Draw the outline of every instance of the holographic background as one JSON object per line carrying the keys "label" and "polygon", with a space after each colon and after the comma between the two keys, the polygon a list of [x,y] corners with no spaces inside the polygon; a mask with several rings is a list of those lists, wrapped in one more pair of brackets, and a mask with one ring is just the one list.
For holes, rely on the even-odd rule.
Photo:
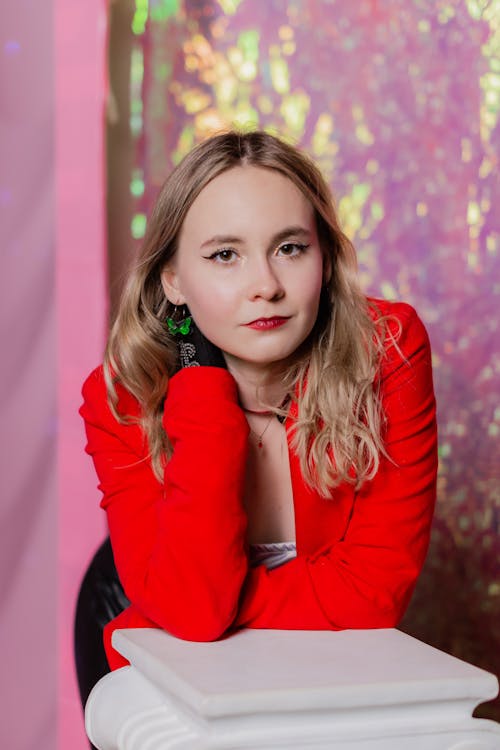
{"label": "holographic background", "polygon": [[[133,24],[131,123],[137,158],[129,183],[135,206],[130,233],[140,240],[148,211],[165,176],[193,144],[215,131],[236,124],[268,128],[304,147],[314,157],[331,184],[345,229],[357,247],[363,288],[372,295],[406,300],[417,308],[430,333],[433,348],[440,431],[439,498],[428,561],[402,628],[427,642],[500,674],[500,601],[498,520],[500,440],[498,317],[500,294],[500,188],[498,174],[500,94],[500,0],[358,0],[217,0],[136,0]],[[499,702],[479,708],[478,715],[500,718]]]}

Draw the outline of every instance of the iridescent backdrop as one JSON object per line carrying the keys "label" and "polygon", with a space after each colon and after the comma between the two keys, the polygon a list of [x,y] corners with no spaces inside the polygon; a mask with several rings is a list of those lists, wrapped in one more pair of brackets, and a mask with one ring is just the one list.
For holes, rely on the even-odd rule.
{"label": "iridescent backdrop", "polygon": [[[498,163],[500,132],[500,0],[261,0],[135,0],[131,127],[136,138],[137,160],[130,187],[137,204],[130,232],[140,239],[154,196],[168,172],[194,144],[213,132],[235,124],[267,128],[302,146],[314,157],[331,184],[344,226],[357,247],[362,283],[372,295],[406,300],[416,306],[429,330],[433,347],[440,430],[439,500],[428,561],[402,628],[422,639],[492,671],[500,672],[500,601],[498,520],[500,441],[498,318],[500,295],[500,192]],[[481,708],[480,714],[500,718],[498,705]]]}

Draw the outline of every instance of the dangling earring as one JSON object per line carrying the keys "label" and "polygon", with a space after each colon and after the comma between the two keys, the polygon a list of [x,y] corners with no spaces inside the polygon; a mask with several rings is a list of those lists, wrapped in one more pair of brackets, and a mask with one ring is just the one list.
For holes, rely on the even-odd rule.
{"label": "dangling earring", "polygon": [[180,320],[176,320],[174,317],[176,314],[177,306],[174,306],[174,310],[171,317],[167,317],[166,322],[170,333],[175,336],[179,334],[184,336],[190,333],[192,318],[186,305],[182,305],[186,309],[182,311]]}

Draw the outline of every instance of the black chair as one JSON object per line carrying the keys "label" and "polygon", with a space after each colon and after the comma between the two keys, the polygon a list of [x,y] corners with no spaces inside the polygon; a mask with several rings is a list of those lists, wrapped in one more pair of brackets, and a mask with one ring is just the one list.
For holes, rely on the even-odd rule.
{"label": "black chair", "polygon": [[96,552],[85,574],[80,589],[76,607],[74,629],[74,651],[77,676],[82,706],[84,707],[92,688],[102,677],[110,671],[103,646],[103,627],[129,606],[130,602],[125,595],[116,570],[109,536]]}

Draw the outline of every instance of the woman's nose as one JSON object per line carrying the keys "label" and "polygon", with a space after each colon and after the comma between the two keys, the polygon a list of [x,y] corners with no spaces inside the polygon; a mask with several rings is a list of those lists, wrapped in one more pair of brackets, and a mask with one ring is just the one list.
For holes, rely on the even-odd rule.
{"label": "woman's nose", "polygon": [[278,275],[267,259],[254,265],[250,272],[249,286],[250,298],[261,298],[269,300],[280,299],[284,294],[284,288]]}

